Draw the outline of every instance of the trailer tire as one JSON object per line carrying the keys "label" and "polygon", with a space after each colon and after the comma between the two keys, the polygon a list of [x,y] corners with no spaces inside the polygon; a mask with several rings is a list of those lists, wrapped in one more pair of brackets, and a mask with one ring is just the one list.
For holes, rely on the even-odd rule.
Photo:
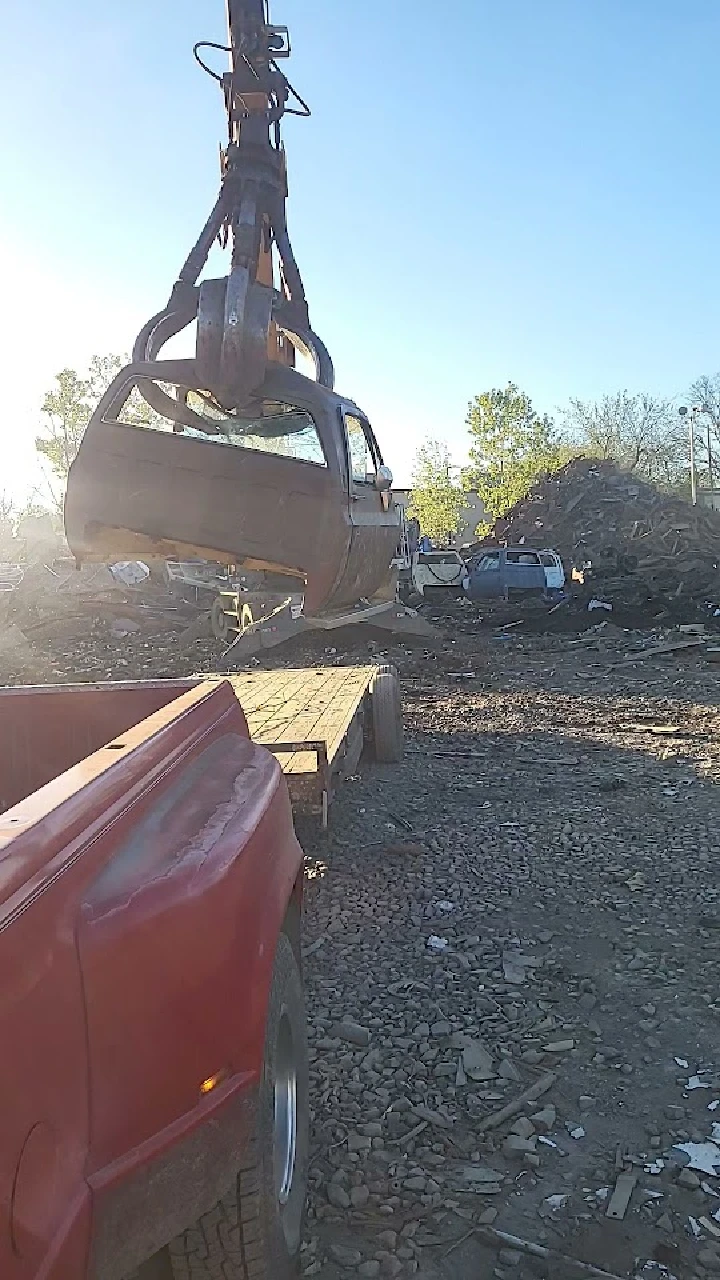
{"label": "trailer tire", "polygon": [[268,1009],[264,1063],[259,1097],[257,1127],[246,1164],[240,1169],[235,1184],[214,1208],[169,1244],[168,1251],[172,1280],[271,1280],[289,1280],[298,1273],[307,1186],[308,1137],[308,1047],[302,979],[290,939],[283,932],[278,939]]}
{"label": "trailer tire", "polygon": [[218,595],[213,602],[210,617],[210,624],[213,637],[217,640],[225,642],[229,639],[231,621],[226,611],[222,598]]}
{"label": "trailer tire", "polygon": [[404,742],[401,700],[398,677],[394,668],[388,666],[379,669],[372,682],[370,691],[375,759],[381,763],[397,763],[403,758]]}

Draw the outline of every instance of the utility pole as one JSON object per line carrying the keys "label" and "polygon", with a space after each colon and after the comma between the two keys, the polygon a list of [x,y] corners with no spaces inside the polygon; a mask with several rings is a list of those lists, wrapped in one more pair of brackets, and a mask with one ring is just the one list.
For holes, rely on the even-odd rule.
{"label": "utility pole", "polygon": [[[709,485],[712,494],[714,488],[713,464],[712,445],[712,418],[707,414],[707,454]],[[715,504],[711,500],[711,506]]]}
{"label": "utility pole", "polygon": [[688,417],[689,435],[689,452],[690,466],[691,488],[691,501],[693,505],[697,505],[697,489],[694,446],[694,425],[695,423],[694,412],[688,416],[688,410],[687,406],[681,406],[678,411],[683,424]]}

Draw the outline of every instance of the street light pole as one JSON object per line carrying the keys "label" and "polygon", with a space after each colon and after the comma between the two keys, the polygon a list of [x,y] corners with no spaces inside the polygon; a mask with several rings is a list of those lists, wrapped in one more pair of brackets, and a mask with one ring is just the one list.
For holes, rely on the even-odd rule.
{"label": "street light pole", "polygon": [[[693,505],[697,505],[697,490],[695,460],[694,445],[694,413],[689,415],[688,421],[689,431],[689,451],[691,483],[691,501]],[[688,408],[685,406],[681,406],[678,411],[682,423],[688,416]]]}

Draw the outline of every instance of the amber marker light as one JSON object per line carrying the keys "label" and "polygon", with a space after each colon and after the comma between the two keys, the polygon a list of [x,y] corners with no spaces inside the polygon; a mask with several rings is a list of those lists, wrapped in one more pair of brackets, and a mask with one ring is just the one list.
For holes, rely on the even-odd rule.
{"label": "amber marker light", "polygon": [[210,1093],[228,1078],[229,1071],[224,1068],[201,1082],[200,1087],[200,1095],[204,1096]]}

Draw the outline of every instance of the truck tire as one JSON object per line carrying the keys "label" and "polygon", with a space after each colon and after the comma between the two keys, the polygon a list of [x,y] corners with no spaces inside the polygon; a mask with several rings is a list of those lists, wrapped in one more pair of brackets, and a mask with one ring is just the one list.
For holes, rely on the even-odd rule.
{"label": "truck tire", "polygon": [[308,1047],[302,979],[290,940],[283,932],[278,940],[269,999],[263,1071],[259,1097],[257,1131],[245,1165],[240,1169],[236,1183],[217,1205],[167,1246],[173,1280],[287,1280],[298,1273],[307,1186],[308,1137]]}
{"label": "truck tire", "polygon": [[403,758],[404,742],[401,701],[397,674],[393,668],[380,668],[372,681],[370,693],[375,759],[381,763],[397,763]]}

